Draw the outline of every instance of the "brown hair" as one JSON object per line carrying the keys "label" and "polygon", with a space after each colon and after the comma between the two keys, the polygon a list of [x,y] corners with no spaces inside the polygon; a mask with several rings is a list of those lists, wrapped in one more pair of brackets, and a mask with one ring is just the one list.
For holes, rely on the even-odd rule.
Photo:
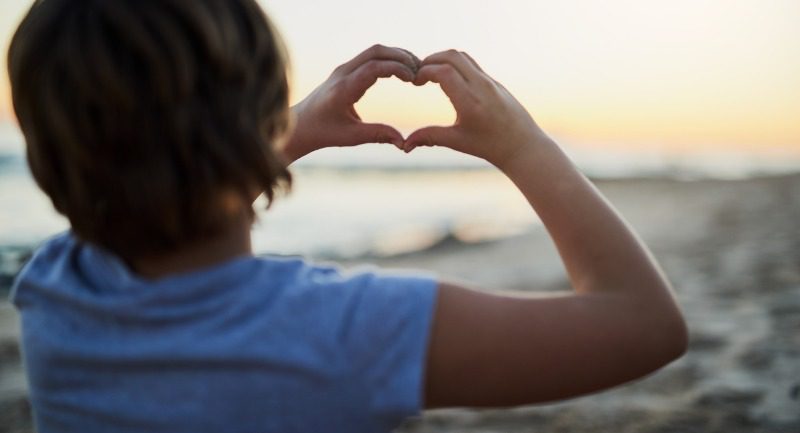
{"label": "brown hair", "polygon": [[264,191],[271,203],[276,190],[290,185],[291,177],[285,164],[273,148],[274,142],[284,136],[289,127],[287,60],[280,37],[255,0],[39,0],[34,3],[13,38],[7,57],[15,111],[26,139],[28,160],[33,176],[59,212],[67,216],[76,235],[129,259],[167,252],[225,231],[232,217],[219,204],[220,192],[236,192],[249,205],[257,192]]}

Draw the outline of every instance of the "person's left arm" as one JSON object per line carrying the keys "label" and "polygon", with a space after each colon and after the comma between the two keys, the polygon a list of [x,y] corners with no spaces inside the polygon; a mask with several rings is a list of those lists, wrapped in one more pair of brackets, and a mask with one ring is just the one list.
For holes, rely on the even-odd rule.
{"label": "person's left arm", "polygon": [[328,147],[344,147],[367,143],[391,143],[401,149],[404,143],[404,137],[394,128],[384,124],[364,123],[353,106],[378,79],[394,76],[406,82],[413,82],[420,60],[406,50],[378,45],[374,45],[351,60],[335,69],[329,78],[303,100],[292,108],[295,121],[294,130],[284,146],[279,149],[290,163],[316,150]]}

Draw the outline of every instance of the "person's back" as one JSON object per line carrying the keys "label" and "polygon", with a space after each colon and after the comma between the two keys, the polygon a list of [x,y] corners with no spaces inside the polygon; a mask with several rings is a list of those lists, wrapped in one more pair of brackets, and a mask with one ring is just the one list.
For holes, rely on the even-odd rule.
{"label": "person's back", "polygon": [[369,270],[344,275],[335,268],[314,266],[298,258],[265,258],[241,257],[198,271],[184,273],[153,281],[138,277],[112,255],[66,234],[50,239],[27,266],[13,300],[23,312],[25,356],[39,431],[200,432],[239,431],[385,431],[421,409],[422,384],[420,378],[436,283],[432,278],[377,274]]}
{"label": "person's back", "polygon": [[[285,56],[277,35],[254,0],[86,1],[49,0],[36,2],[16,33],[8,55],[15,109],[26,140],[31,171],[58,211],[69,217],[72,230],[47,242],[20,273],[11,295],[22,316],[22,344],[37,429],[42,433],[54,431],[242,431],[386,431],[425,408],[456,406],[499,407],[556,400],[592,392],[638,378],[666,364],[686,350],[686,329],[663,276],[633,233],[508,92],[465,54],[450,50],[421,61],[405,50],[376,45],[338,68],[327,81],[289,112]],[[483,158],[502,170],[528,199],[556,241],[576,293],[528,297],[469,289],[422,274],[389,275],[372,269],[349,274],[298,259],[253,257],[248,234],[254,218],[252,201],[263,192],[270,200],[292,180],[286,165],[316,149],[387,141],[408,152],[421,145],[443,146]],[[405,139],[391,126],[361,123],[352,106],[377,79],[394,75],[416,85],[438,82],[459,114],[455,126],[423,128]]]}

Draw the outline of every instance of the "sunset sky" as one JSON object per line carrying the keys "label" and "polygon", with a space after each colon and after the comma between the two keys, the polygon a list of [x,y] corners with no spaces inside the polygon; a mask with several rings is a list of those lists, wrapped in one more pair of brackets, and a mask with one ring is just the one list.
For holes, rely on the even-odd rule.
{"label": "sunset sky", "polygon": [[[451,47],[470,52],[486,70],[518,97],[546,130],[559,137],[578,144],[600,146],[651,146],[678,150],[697,149],[777,151],[800,152],[800,2],[793,0],[680,0],[665,2],[635,1],[495,1],[464,0],[448,1],[409,0],[405,1],[345,0],[326,2],[285,0],[261,1],[286,38],[292,57],[295,101],[325,79],[332,69],[375,42],[404,47],[422,56]],[[437,86],[414,89],[397,81],[382,80],[357,108],[367,120],[390,122],[406,132],[424,124],[448,123],[454,114]],[[0,7],[0,43],[3,47],[3,80],[0,89],[0,118],[12,118],[5,66],[5,50],[13,30],[31,2],[27,0],[2,0]]]}

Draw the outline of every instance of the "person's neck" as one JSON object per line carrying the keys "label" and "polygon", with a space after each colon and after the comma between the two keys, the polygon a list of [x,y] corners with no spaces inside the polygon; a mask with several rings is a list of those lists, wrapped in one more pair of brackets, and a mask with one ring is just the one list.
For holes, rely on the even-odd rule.
{"label": "person's neck", "polygon": [[200,241],[175,252],[147,257],[131,261],[130,265],[136,273],[146,278],[154,279],[173,274],[184,273],[209,267],[239,257],[253,255],[250,236],[251,222],[249,218],[243,218],[228,230],[218,236]]}

